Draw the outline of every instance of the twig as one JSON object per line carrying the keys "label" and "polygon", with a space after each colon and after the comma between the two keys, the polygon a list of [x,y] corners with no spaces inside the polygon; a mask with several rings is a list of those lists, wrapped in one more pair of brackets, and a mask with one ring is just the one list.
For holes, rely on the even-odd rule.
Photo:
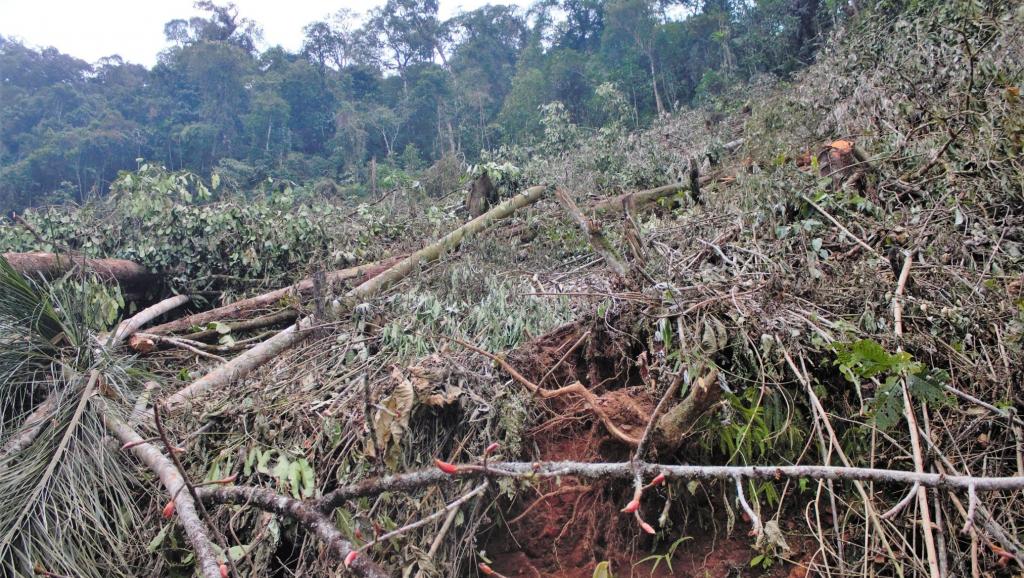
{"label": "twig", "polygon": [[569,493],[582,492],[587,492],[591,490],[591,486],[585,486],[575,485],[573,486],[564,486],[542,495],[536,499],[522,512],[517,516],[507,522],[510,525],[515,524],[526,516],[536,507],[548,499],[557,496]]}
{"label": "twig", "polygon": [[753,536],[760,536],[763,531],[763,526],[759,517],[750,506],[746,499],[742,486],[743,479],[738,475],[734,479],[738,498],[740,505],[750,518],[753,526]]}
{"label": "twig", "polygon": [[428,516],[379,536],[366,544],[358,550],[365,551],[377,543],[391,539],[406,533],[444,515],[448,511],[455,510],[471,499],[483,493],[487,488],[490,483],[486,481],[474,489],[447,505],[442,509]]}
{"label": "twig", "polygon": [[[931,578],[940,578],[940,573],[927,494],[925,488],[919,486],[917,494],[918,503],[921,513],[922,530],[924,534],[925,547],[928,560]],[[909,428],[915,469],[918,473],[924,471],[924,461],[918,434],[917,423],[912,404],[912,400],[905,379],[901,380],[904,404],[904,414]],[[903,268],[909,271],[909,266]]]}
{"label": "twig", "polygon": [[545,382],[564,361],[586,341],[586,339],[590,337],[591,331],[587,329],[580,337],[560,358],[544,375],[538,383],[538,387],[543,387]]}
{"label": "twig", "polygon": [[856,242],[860,246],[877,256],[881,256],[878,251],[860,239],[820,206],[804,194],[800,194],[801,199],[809,204],[838,228],[845,234]]}
{"label": "twig", "polygon": [[892,306],[895,332],[897,339],[902,339],[903,335],[903,328],[902,317],[903,309],[901,299],[906,287],[908,281],[913,259],[913,252],[906,252],[904,262],[898,281],[897,287],[892,300]]}
{"label": "twig", "polygon": [[[939,565],[927,492],[923,487],[918,486],[916,494],[921,515],[922,529],[929,568],[931,578],[942,578]],[[924,460],[919,436],[917,422],[905,376],[901,380],[901,386],[904,404],[904,414],[909,430],[915,470],[919,472],[924,472]],[[902,341],[903,337],[902,306],[902,297],[909,279],[914,252],[906,252],[904,261],[892,301],[894,324],[894,330],[897,340]],[[902,345],[897,349],[902,352]]]}
{"label": "twig", "polygon": [[[830,444],[834,447],[841,460],[846,467],[851,467],[852,463],[843,449],[828,417],[826,412],[813,388],[807,375],[798,368],[787,350],[783,349],[783,354],[787,363],[803,385],[812,407],[829,436]],[[879,516],[870,497],[860,480],[854,481],[854,485],[864,504],[867,516],[875,530],[879,535],[887,552],[896,564],[895,568],[899,576],[903,576],[902,565],[896,560],[894,552],[883,527]],[[782,342],[776,337],[776,341]]]}
{"label": "twig", "polygon": [[968,495],[969,499],[968,504],[968,508],[964,525],[961,531],[964,534],[968,534],[973,527],[978,505],[978,500],[977,491],[973,485],[968,487]]}
{"label": "twig", "polygon": [[[994,539],[1001,543],[1010,556],[1015,560],[1020,568],[1024,570],[1024,549],[1014,536],[997,523],[985,506],[979,502],[975,519],[980,518],[981,525]],[[939,452],[938,448],[929,436],[925,435],[921,437],[936,455],[941,464],[935,464],[940,475],[949,476],[943,466],[956,475],[957,470],[945,455]],[[950,499],[966,521],[967,514],[959,500],[954,493],[949,493]]]}
{"label": "twig", "polygon": [[955,141],[968,127],[968,123],[966,121],[959,130],[949,133],[950,135],[946,142],[934,153],[928,163],[922,166],[912,174],[905,178],[898,179],[902,183],[908,183],[921,177],[929,170],[936,165],[941,157]]}
{"label": "twig", "polygon": [[918,490],[920,487],[920,482],[915,482],[911,489],[904,498],[903,498],[889,510],[882,514],[881,517],[884,520],[888,520],[894,517],[912,501],[916,498]]}

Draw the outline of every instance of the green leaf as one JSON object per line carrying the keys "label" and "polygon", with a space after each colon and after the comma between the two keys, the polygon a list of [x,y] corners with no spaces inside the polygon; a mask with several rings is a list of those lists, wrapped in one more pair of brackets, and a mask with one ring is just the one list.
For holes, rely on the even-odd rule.
{"label": "green leaf", "polygon": [[591,578],[615,578],[611,570],[609,561],[602,561],[596,565],[593,573]]}
{"label": "green leaf", "polygon": [[147,547],[147,551],[150,553],[156,552],[160,547],[164,541],[170,529],[174,527],[174,523],[169,523],[164,525],[154,538],[150,542]]}
{"label": "green leaf", "polygon": [[291,462],[288,468],[287,478],[289,489],[292,495],[296,499],[301,499],[302,495],[302,467],[298,460],[294,462]]}

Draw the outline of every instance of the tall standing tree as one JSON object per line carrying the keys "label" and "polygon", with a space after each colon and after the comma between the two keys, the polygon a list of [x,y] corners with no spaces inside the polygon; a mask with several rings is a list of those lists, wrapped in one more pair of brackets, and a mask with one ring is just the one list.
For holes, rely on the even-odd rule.
{"label": "tall standing tree", "polygon": [[618,36],[626,36],[646,58],[649,66],[651,85],[657,112],[659,116],[666,113],[658,86],[658,74],[656,70],[654,49],[658,23],[652,0],[610,0],[605,7],[605,38],[614,40]]}
{"label": "tall standing tree", "polygon": [[438,7],[438,0],[388,0],[385,5],[373,11],[367,27],[379,40],[385,55],[384,62],[386,66],[398,72],[399,76],[404,77],[405,72],[412,63],[432,60],[434,53],[439,50],[439,38],[440,24],[437,17]]}

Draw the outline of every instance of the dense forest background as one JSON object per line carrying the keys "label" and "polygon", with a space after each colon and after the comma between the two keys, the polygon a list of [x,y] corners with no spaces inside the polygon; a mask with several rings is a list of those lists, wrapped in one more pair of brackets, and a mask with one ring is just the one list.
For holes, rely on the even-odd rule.
{"label": "dense forest background", "polygon": [[[260,52],[260,25],[242,16],[235,4],[196,3],[208,16],[166,23],[167,47],[151,69],[112,56],[91,64],[50,48],[36,49],[0,36],[0,206],[6,211],[53,202],[81,202],[104,193],[120,170],[134,169],[143,160],[217,179],[227,189],[247,191],[275,182],[318,183],[328,191],[366,192],[371,171],[413,173],[439,160],[471,162],[504,145],[526,145],[543,133],[544,104],[559,102],[576,125],[600,127],[610,114],[623,115],[636,127],[648,125],[657,115],[711,99],[727,88],[761,73],[784,77],[809,62],[823,35],[857,4],[826,0],[541,0],[525,10],[510,5],[490,5],[441,21],[436,0],[392,0],[362,16],[342,8],[332,18],[306,25],[303,49],[295,54],[276,45]],[[610,92],[617,96],[618,108],[607,106]]]}

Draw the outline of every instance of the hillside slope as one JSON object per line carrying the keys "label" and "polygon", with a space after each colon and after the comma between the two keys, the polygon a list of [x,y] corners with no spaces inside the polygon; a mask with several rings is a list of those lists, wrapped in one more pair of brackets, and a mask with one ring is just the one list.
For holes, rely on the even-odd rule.
{"label": "hillside slope", "polygon": [[[1024,568],[1020,488],[1024,488],[1024,342],[1024,101],[1024,9],[1011,2],[881,2],[838,31],[814,65],[788,84],[764,77],[700,109],[667,117],[647,131],[630,132],[618,90],[601,90],[611,123],[597,131],[576,126],[557,104],[545,108],[543,141],[492,153],[492,167],[508,162],[509,199],[468,226],[458,198],[427,199],[410,187],[353,209],[298,191],[275,197],[208,203],[175,197],[163,172],[139,174],[98,205],[32,211],[0,232],[3,251],[66,250],[135,260],[167,278],[166,288],[193,295],[163,320],[323,273],[388,257],[422,256],[311,282],[312,290],[276,299],[242,316],[263,321],[245,326],[229,318],[172,335],[157,325],[124,342],[95,340],[115,291],[87,275],[33,288],[5,270],[1,454],[0,547],[9,574],[124,575],[208,575],[222,563],[231,575],[576,576],[1017,576]],[[207,511],[194,514],[189,491],[138,470],[140,447],[161,454],[180,445],[179,460]],[[126,451],[116,448],[130,437],[115,419],[149,440]],[[414,252],[448,236],[440,251]],[[176,467],[145,464],[174,478]]]}

